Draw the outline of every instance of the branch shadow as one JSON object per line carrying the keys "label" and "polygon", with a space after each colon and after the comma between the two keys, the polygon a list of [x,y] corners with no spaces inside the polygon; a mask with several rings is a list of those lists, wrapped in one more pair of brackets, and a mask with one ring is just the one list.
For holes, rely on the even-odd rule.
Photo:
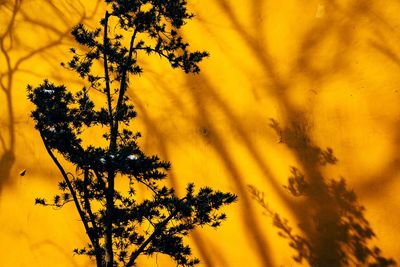
{"label": "branch shadow", "polygon": [[[280,136],[283,130],[283,138],[297,160],[309,181],[307,204],[302,203],[300,208],[296,201],[283,195],[278,185],[274,184],[273,177],[254,146],[249,133],[240,130],[245,128],[242,122],[230,112],[226,104],[218,98],[217,89],[210,84],[204,76],[188,83],[190,85],[196,84],[208,97],[206,101],[198,94],[194,96],[199,106],[198,111],[202,119],[198,124],[207,126],[213,137],[212,144],[230,171],[241,197],[243,184],[235,171],[235,167],[230,164],[229,154],[224,150],[223,141],[212,126],[213,122],[206,119],[212,117],[212,113],[203,110],[211,102],[219,106],[221,111],[230,123],[233,130],[239,132],[239,142],[243,142],[266,177],[289,207],[298,220],[302,222],[305,239],[313,246],[312,256],[308,256],[308,261],[314,266],[341,266],[351,261],[361,264],[368,259],[375,259],[371,266],[390,266],[394,264],[392,260],[381,257],[379,249],[368,247],[367,242],[374,236],[373,232],[363,214],[364,209],[357,201],[355,194],[347,189],[345,180],[335,181],[326,181],[319,169],[320,165],[335,163],[332,149],[322,150],[311,142],[307,129],[311,123],[303,114],[314,108],[312,101],[304,111],[296,106],[289,101],[289,96],[298,79],[306,79],[314,86],[320,87],[326,78],[333,74],[344,72],[347,68],[349,47],[354,41],[353,30],[358,21],[371,17],[387,26],[387,22],[377,16],[371,1],[351,1],[347,7],[341,7],[334,1],[325,1],[324,4],[329,8],[333,8],[353,19],[343,22],[339,17],[329,16],[320,23],[308,30],[300,41],[298,56],[295,60],[290,72],[285,76],[278,74],[267,46],[267,39],[261,23],[255,18],[260,16],[261,6],[265,5],[265,1],[255,1],[253,13],[258,15],[254,17],[254,25],[250,28],[242,25],[237,14],[233,9],[233,4],[226,0],[215,1],[245,44],[263,69],[265,77],[271,82],[271,86],[265,89],[265,94],[272,94],[278,103],[286,121],[292,122],[292,127],[281,129],[275,121],[272,125]],[[333,52],[332,60],[321,67],[315,67],[310,61],[321,43],[332,35],[336,36],[337,47]],[[362,228],[357,236],[343,237],[343,231],[351,231],[360,226]],[[294,190],[295,182],[301,177],[297,169],[293,169],[292,184],[287,187]],[[208,22],[203,20],[203,25],[210,35],[222,42],[213,32]],[[355,225],[347,224],[341,224],[343,220],[356,220]],[[266,267],[272,263],[261,256],[264,260]],[[391,172],[396,172],[391,164],[389,168]],[[262,244],[257,251],[262,255]],[[348,257],[342,254],[352,251]],[[257,229],[246,229],[256,233]],[[248,208],[245,198],[244,209]],[[399,58],[394,58],[397,64]],[[269,244],[264,240],[263,244]]]}
{"label": "branch shadow", "polygon": [[[140,97],[136,94],[134,90],[128,90],[127,95],[135,102],[135,107],[140,115],[140,117],[144,124],[147,132],[151,133],[152,139],[158,143],[154,146],[158,148],[158,153],[163,160],[170,161],[170,152],[166,144],[163,140],[167,140],[168,136],[160,130],[157,124],[150,116],[144,104],[140,101]],[[199,255],[203,265],[207,267],[228,266],[227,261],[222,253],[218,253],[216,248],[211,241],[204,238],[198,230],[194,229],[191,233],[190,236],[199,253]],[[185,112],[184,107],[178,96],[171,91],[166,89],[170,87],[156,73],[152,73],[156,77],[158,77],[156,81],[160,87],[165,89],[163,92],[165,93],[168,99],[171,99],[179,104],[175,107],[183,113]],[[168,181],[171,187],[179,194],[179,180],[174,171],[173,167],[168,173]],[[145,149],[150,144],[144,144]],[[212,255],[217,256],[216,261]],[[144,140],[148,142],[148,139]],[[151,70],[147,71],[151,72]]]}
{"label": "branch shadow", "polygon": [[305,210],[299,225],[302,234],[294,234],[289,222],[276,212],[268,205],[263,193],[253,186],[249,187],[250,194],[262,207],[266,215],[272,217],[273,223],[278,230],[281,237],[288,239],[289,245],[297,252],[293,259],[299,263],[306,262],[312,267],[369,266],[383,267],[388,266],[396,266],[396,262],[392,259],[383,257],[379,248],[370,244],[375,234],[364,214],[365,209],[358,201],[355,192],[348,189],[344,177],[339,180],[326,180],[321,173],[321,167],[327,164],[335,164],[337,161],[331,148],[324,150],[314,145],[308,137],[306,127],[297,121],[289,127],[282,128],[276,121],[272,120],[270,125],[277,133],[282,134],[282,142],[296,154],[302,170],[292,167],[292,175],[288,180],[288,185],[284,187],[295,197],[302,199],[305,206],[310,207]]}
{"label": "branch shadow", "polygon": [[[17,160],[16,145],[17,141],[16,135],[18,130],[16,126],[16,109],[14,105],[16,101],[15,96],[15,89],[25,90],[25,85],[16,85],[16,76],[24,71],[22,66],[35,57],[41,56],[45,60],[51,57],[51,50],[65,43],[66,41],[71,40],[70,34],[70,28],[78,22],[82,22],[93,18],[99,8],[100,0],[97,0],[94,10],[88,14],[79,0],[66,3],[64,7],[67,7],[77,12],[72,14],[65,13],[52,1],[48,1],[43,4],[53,12],[57,13],[62,23],[61,27],[56,27],[53,21],[47,21],[46,16],[41,15],[40,17],[34,18],[30,9],[30,0],[12,0],[2,2],[0,6],[0,11],[7,15],[2,17],[1,22],[5,30],[0,33],[0,59],[4,59],[0,65],[0,88],[5,100],[2,106],[6,107],[6,113],[4,118],[0,118],[3,121],[0,133],[1,153],[0,158],[0,196],[5,186],[13,186],[16,174],[12,173],[12,169]],[[49,41],[44,41],[39,45],[31,48],[19,40],[21,33],[21,24],[53,34]],[[28,71],[35,73],[32,69]]]}
{"label": "branch shadow", "polygon": [[[327,165],[332,158],[331,150],[320,150],[310,139],[308,129],[310,122],[301,114],[305,112],[294,105],[287,99],[298,79],[305,78],[312,84],[321,85],[326,77],[334,73],[345,71],[349,46],[354,41],[351,30],[353,24],[374,12],[371,1],[351,1],[348,8],[341,7],[334,1],[324,1],[327,8],[336,9],[353,19],[341,23],[339,18],[328,16],[322,22],[306,31],[299,45],[299,50],[287,76],[279,74],[274,63],[273,55],[268,48],[268,40],[264,23],[260,23],[260,19],[266,15],[262,11],[267,2],[263,0],[252,0],[251,4],[253,12],[252,31],[242,25],[237,15],[234,11],[232,2],[225,0],[217,0],[216,3],[224,13],[261,67],[263,74],[271,83],[270,87],[261,89],[263,94],[272,94],[280,107],[284,118],[288,121],[298,118],[291,126],[282,129],[275,121],[271,124],[283,135],[282,140],[291,150],[297,159],[300,167],[293,170],[292,182],[287,187],[298,194],[301,178],[306,176],[309,188],[306,196],[298,196],[307,199],[307,203],[296,201],[276,181],[268,162],[264,159],[252,137],[246,130],[247,125],[235,113],[218,94],[219,88],[204,76],[187,78],[187,86],[193,89],[190,94],[196,104],[195,111],[197,115],[193,123],[198,129],[200,135],[219,157],[224,167],[231,176],[234,187],[240,197],[244,223],[249,237],[249,243],[254,243],[258,254],[265,266],[273,266],[269,249],[273,243],[263,237],[264,228],[257,220],[258,215],[246,190],[247,183],[224,139],[225,133],[221,133],[213,119],[214,115],[209,106],[217,106],[237,138],[237,142],[245,146],[247,150],[267,181],[274,189],[300,222],[304,233],[301,237],[304,243],[312,244],[312,254],[310,248],[303,259],[314,264],[329,264],[316,266],[338,266],[343,263],[343,242],[340,210],[344,209],[336,198],[349,197],[345,202],[352,208],[346,218],[352,218],[364,229],[371,228],[362,213],[361,205],[353,198],[344,181],[326,181],[319,169],[324,157]],[[16,65],[8,65],[6,71],[1,73],[0,79],[9,113],[6,118],[5,134],[0,131],[0,141],[3,150],[0,159],[0,194],[3,187],[12,182],[11,170],[16,160],[15,141],[15,120],[12,91],[14,87],[13,82],[15,74],[23,70],[21,66],[29,59],[50,49],[53,44],[23,55]],[[25,1],[4,1],[13,11],[10,18],[21,15],[26,22],[45,28],[50,32],[61,37],[53,46],[58,45],[65,41],[67,32],[60,31],[45,21],[39,21],[28,16],[29,12],[20,7]],[[164,141],[166,136],[157,126],[157,122],[146,113],[146,109],[140,101],[134,101],[148,130],[158,141],[157,145],[163,159],[170,159],[170,152]],[[332,61],[320,67],[315,67],[310,60],[321,43],[331,35],[335,35],[340,45],[333,52]],[[217,262],[227,262],[222,252],[209,247],[209,241],[196,232],[193,237],[206,266],[210,267],[219,266]],[[350,240],[349,246],[363,246],[373,235],[369,233],[359,237],[358,241]],[[164,84],[166,97],[179,103],[179,96],[170,91],[168,84]],[[177,189],[179,182],[173,171],[169,177],[172,186]],[[370,257],[378,256],[372,248],[366,247],[370,250],[360,249]],[[269,132],[268,123],[259,121],[264,125],[260,131],[267,136]],[[383,175],[397,173],[393,168],[398,162],[394,162]],[[12,35],[13,29],[2,37],[2,43]],[[385,47],[380,47],[385,54],[392,55]],[[333,238],[325,232],[330,231],[336,234]],[[55,10],[64,19],[65,13]],[[210,26],[203,21],[204,29]],[[216,254],[220,260],[212,260]],[[65,20],[66,26],[70,24],[70,20]],[[313,109],[312,102],[307,109]],[[398,57],[394,57],[394,61],[398,63]],[[3,52],[5,58],[9,51]],[[358,217],[352,213],[359,213]],[[339,259],[332,259],[333,255]],[[14,24],[10,22],[11,29]],[[248,78],[252,79],[251,73]]]}

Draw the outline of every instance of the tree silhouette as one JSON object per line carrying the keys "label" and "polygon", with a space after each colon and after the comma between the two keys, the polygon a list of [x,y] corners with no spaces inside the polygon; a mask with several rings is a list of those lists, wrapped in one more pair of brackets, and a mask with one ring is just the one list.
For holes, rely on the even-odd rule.
{"label": "tree silhouette", "polygon": [[[196,73],[200,71],[198,64],[208,52],[188,52],[189,45],[180,37],[178,30],[194,15],[188,12],[186,0],[134,0],[130,1],[106,0],[108,8],[100,22],[101,28],[91,30],[82,24],[76,25],[72,30],[73,37],[80,45],[79,49],[71,48],[72,58],[64,67],[74,70],[88,85],[74,92],[61,85],[56,85],[46,80],[37,87],[28,86],[28,98],[36,107],[32,115],[47,152],[60,171],[63,179],[59,184],[60,193],[51,201],[37,197],[36,203],[46,206],[61,207],[70,202],[74,203],[90,241],[85,248],[75,249],[76,253],[95,257],[97,267],[133,266],[140,255],[153,255],[159,253],[169,255],[178,265],[193,266],[200,261],[192,255],[189,245],[185,245],[185,237],[194,227],[206,225],[217,227],[226,218],[225,214],[217,211],[223,206],[237,200],[234,194],[215,191],[207,187],[201,188],[196,192],[193,184],[189,184],[183,197],[175,195],[174,190],[164,185],[165,171],[170,168],[170,162],[161,161],[157,156],[149,156],[142,152],[137,143],[140,133],[131,131],[129,125],[137,115],[126,93],[130,85],[130,78],[142,74],[140,56],[153,54],[166,59],[172,67],[181,69],[187,73]],[[95,129],[100,135],[98,141],[85,136],[88,129]],[[101,95],[107,104],[102,105],[94,101],[94,95]],[[94,67],[95,62],[102,65],[101,71]],[[100,138],[108,144],[102,146],[98,145]],[[140,187],[147,191],[139,195]],[[66,161],[58,160],[60,154]],[[68,172],[73,166],[76,171]]]}

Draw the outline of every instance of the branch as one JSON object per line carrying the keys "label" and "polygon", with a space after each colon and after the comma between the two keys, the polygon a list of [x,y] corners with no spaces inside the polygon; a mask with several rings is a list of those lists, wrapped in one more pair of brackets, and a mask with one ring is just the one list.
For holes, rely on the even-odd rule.
{"label": "branch", "polygon": [[124,67],[121,79],[120,89],[116,108],[116,114],[117,114],[114,127],[116,133],[118,130],[118,116],[120,107],[122,103],[126,88],[127,88],[127,74],[130,63],[131,65],[131,60],[134,49],[134,43],[136,36],[137,32],[137,28],[135,28],[130,41],[130,45],[129,50],[128,59],[125,66]]}
{"label": "branch", "polygon": [[104,40],[103,38],[104,47],[103,56],[104,62],[105,82],[108,106],[109,111],[110,123],[110,127],[112,130],[113,126],[113,122],[112,105],[112,101],[110,91],[110,82],[108,62],[107,56],[108,50],[108,35],[107,37],[108,29],[108,21],[109,15],[108,11],[106,11],[104,21]]}
{"label": "branch", "polygon": [[142,244],[136,251],[131,254],[129,261],[126,265],[126,267],[132,267],[137,257],[144,251],[147,246],[163,229],[172,218],[176,215],[177,211],[169,215],[164,221],[157,225],[154,231]]}
{"label": "branch", "polygon": [[[163,57],[169,60],[168,54],[167,56],[166,54],[161,52],[161,51],[151,47],[136,47],[135,50],[145,50],[146,52],[148,51],[157,53],[160,57]],[[182,68],[185,66],[183,65],[178,63],[177,66]]]}
{"label": "branch", "polygon": [[74,200],[66,200],[68,201],[63,201],[63,203],[61,204],[50,204],[38,202],[34,203],[37,204],[44,206],[52,207],[52,208],[57,210],[62,208],[62,207],[68,203],[72,202]]}
{"label": "branch", "polygon": [[84,172],[84,198],[85,208],[87,212],[89,215],[90,221],[92,225],[93,231],[92,233],[93,235],[94,246],[96,258],[96,262],[99,266],[100,265],[102,261],[102,256],[101,249],[99,243],[99,237],[98,235],[99,231],[97,226],[96,223],[95,217],[92,211],[89,199],[89,195],[88,188],[87,189],[88,183],[89,169],[85,167]]}
{"label": "branch", "polygon": [[[111,167],[108,171],[108,186],[106,189],[106,215],[105,228],[106,236],[105,240],[106,252],[106,263],[107,267],[112,267],[114,261],[113,257],[112,236],[112,225],[114,205],[114,181],[115,175],[114,171]],[[115,123],[112,117],[110,119],[110,142],[109,149],[111,153],[115,153],[117,145],[118,125],[118,116],[120,107],[122,103],[125,87],[127,70],[131,60],[133,50],[133,46],[137,31],[135,28],[131,41],[127,65],[124,70],[122,77],[120,90],[118,100],[116,107]],[[108,94],[110,91],[109,84],[108,67],[106,54],[106,50],[105,48],[104,59],[104,65],[106,77],[106,81],[108,80]],[[105,21],[104,46],[106,47],[108,43],[107,34],[108,19],[109,15],[107,11],[105,17]],[[109,110],[111,113],[111,96],[108,95]]]}
{"label": "branch", "polygon": [[[142,244],[137,250],[130,255],[130,257],[129,261],[126,265],[125,267],[130,267],[134,264],[136,259],[146,248],[153,240],[164,228],[173,217],[178,214],[178,209],[177,209],[172,213],[163,221],[156,226],[154,231]],[[187,198],[185,197],[178,202],[181,202]]]}
{"label": "branch", "polygon": [[[106,201],[105,224],[105,247],[106,251],[105,255],[106,267],[114,267],[114,256],[112,240],[113,224],[114,196],[114,182],[115,174],[113,168],[109,167],[108,170],[108,184],[105,189]],[[103,42],[104,46],[104,67],[106,83],[106,90],[108,101],[108,105],[110,117],[109,124],[110,122],[110,144],[109,148],[111,153],[115,153],[117,136],[118,126],[118,122],[116,118],[116,124],[113,123],[112,108],[110,90],[110,83],[108,69],[107,53],[108,43],[107,30],[108,32],[108,22],[109,14],[107,10],[105,14],[104,29],[104,38]]]}
{"label": "branch", "polygon": [[4,151],[8,150],[7,149],[5,141],[2,135],[0,133],[0,142],[2,146]]}
{"label": "branch", "polygon": [[156,195],[154,196],[158,196],[159,193],[152,187],[151,186],[151,185],[147,183],[142,180],[136,179],[137,182],[138,180],[138,182],[143,184],[144,185],[149,189]]}
{"label": "branch", "polygon": [[101,183],[101,187],[102,185],[105,190],[106,188],[106,184],[101,175],[97,170],[93,169],[92,169],[100,183]]}
{"label": "branch", "polygon": [[58,168],[62,175],[64,179],[73,198],[74,203],[76,207],[80,217],[84,225],[87,234],[93,246],[95,246],[95,242],[93,238],[91,229],[88,224],[87,219],[81,207],[76,193],[69,179],[67,174],[62,166],[47,144],[43,134],[41,130],[39,130],[41,138],[47,151],[51,158]]}

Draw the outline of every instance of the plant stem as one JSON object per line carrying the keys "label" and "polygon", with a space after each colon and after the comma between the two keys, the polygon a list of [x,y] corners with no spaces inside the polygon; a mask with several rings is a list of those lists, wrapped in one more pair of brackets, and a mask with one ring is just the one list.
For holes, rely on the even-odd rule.
{"label": "plant stem", "polygon": [[[114,263],[113,255],[112,234],[112,222],[114,206],[114,201],[113,197],[114,193],[114,178],[115,174],[113,169],[109,166],[108,175],[108,186],[106,189],[106,202],[105,225],[105,261],[106,267],[113,267]],[[113,141],[113,129],[115,128],[113,124],[112,107],[109,82],[108,65],[107,52],[108,54],[108,38],[107,34],[108,30],[108,22],[109,14],[107,10],[105,14],[104,25],[104,38],[103,42],[104,48],[103,56],[104,58],[104,68],[106,84],[106,90],[109,113],[110,118],[109,119],[111,136],[110,145],[110,151],[112,154],[115,150],[116,145]]]}
{"label": "plant stem", "polygon": [[[53,161],[56,165],[61,173],[68,188],[71,194],[79,215],[84,225],[85,230],[94,248],[96,245],[95,239],[93,236],[92,230],[93,230],[88,224],[88,220],[86,216],[80,205],[78,197],[69,179],[67,174],[58,160],[47,144],[42,132],[40,130],[40,135],[45,147],[47,152],[50,156]],[[98,262],[97,263],[97,267],[102,267]],[[100,263],[101,265],[101,261],[100,259]]]}
{"label": "plant stem", "polygon": [[89,170],[90,169],[86,168],[84,170],[84,200],[84,206],[89,216],[90,222],[91,222],[93,231],[94,249],[96,260],[97,267],[102,267],[102,253],[101,248],[99,244],[98,227],[97,228],[95,217],[92,211],[89,198],[89,194],[87,186],[88,186]]}

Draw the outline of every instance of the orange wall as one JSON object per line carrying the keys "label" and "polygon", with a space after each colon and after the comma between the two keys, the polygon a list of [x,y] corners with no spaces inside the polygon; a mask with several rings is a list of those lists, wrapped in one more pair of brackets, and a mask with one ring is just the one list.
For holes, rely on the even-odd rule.
{"label": "orange wall", "polygon": [[[267,266],[295,266],[294,253],[287,241],[279,237],[270,217],[263,215],[263,211],[250,195],[247,186],[253,185],[263,192],[270,208],[289,220],[296,232],[301,233],[296,225],[310,223],[309,215],[318,210],[326,210],[318,196],[295,198],[285,189],[292,165],[302,171],[308,179],[345,179],[349,189],[354,189],[359,201],[366,209],[365,215],[378,237],[372,242],[383,250],[383,254],[399,261],[400,249],[396,238],[400,235],[400,184],[399,180],[400,160],[397,152],[400,140],[399,116],[400,84],[400,4],[395,1],[349,0],[337,1],[193,0],[190,7],[198,15],[187,26],[183,34],[195,48],[210,51],[211,57],[201,64],[202,72],[197,76],[188,76],[170,68],[156,58],[146,60],[144,74],[134,81],[130,92],[139,114],[134,126],[142,131],[142,147],[150,153],[156,153],[173,164],[169,180],[180,192],[190,181],[239,194],[239,202],[227,208],[228,220],[218,231],[202,229],[192,235],[193,247],[202,260],[202,266],[256,267]],[[27,101],[25,88],[27,83],[38,84],[44,77],[72,85],[80,84],[76,78],[59,67],[59,62],[65,60],[72,42],[68,34],[69,28],[80,20],[94,24],[96,15],[103,13],[103,7],[76,1],[2,0],[0,4],[0,31],[4,46],[0,53],[1,92],[0,97],[0,127],[2,143],[0,147],[0,255],[3,266],[94,266],[83,256],[72,256],[72,249],[86,242],[84,232],[72,206],[56,211],[32,205],[36,196],[53,196],[60,176],[47,155],[28,115],[32,107]],[[332,149],[338,161],[335,165],[321,165],[312,157],[316,147]],[[175,266],[162,257],[158,257],[159,266]],[[281,130],[275,131],[271,125],[271,118],[279,123]],[[25,177],[17,175],[23,168],[27,170]]]}

